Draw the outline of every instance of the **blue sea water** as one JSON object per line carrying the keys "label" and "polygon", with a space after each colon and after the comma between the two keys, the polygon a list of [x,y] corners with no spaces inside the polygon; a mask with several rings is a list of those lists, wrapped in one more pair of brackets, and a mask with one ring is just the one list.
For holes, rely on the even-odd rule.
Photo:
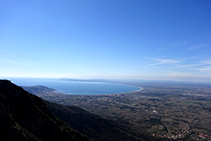
{"label": "blue sea water", "polygon": [[72,81],[53,79],[38,79],[20,78],[13,78],[9,80],[13,81],[12,82],[19,86],[33,86],[40,85],[55,89],[56,91],[61,92],[66,94],[79,95],[84,95],[111,94],[125,93],[134,91],[139,90],[140,90],[140,87],[129,85],[113,83],[103,82],[88,82],[76,81]]}

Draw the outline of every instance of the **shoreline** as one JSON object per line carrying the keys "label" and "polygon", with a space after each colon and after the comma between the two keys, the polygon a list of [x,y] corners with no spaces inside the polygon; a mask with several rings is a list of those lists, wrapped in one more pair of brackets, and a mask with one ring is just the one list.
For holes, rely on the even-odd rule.
{"label": "shoreline", "polygon": [[[132,86],[139,87],[140,89],[129,92],[117,93],[103,94],[70,94],[62,92],[55,90],[52,92],[59,94],[72,95],[76,95],[81,96],[79,95],[88,96],[96,96],[109,95],[109,96],[114,95],[128,94],[132,94],[133,93],[142,91],[144,88],[139,86],[131,85]],[[127,85],[129,84],[125,84],[123,85]],[[119,84],[121,84],[120,82]]]}
{"label": "shoreline", "polygon": [[[99,96],[100,95],[107,95],[112,96],[110,95],[115,95],[128,94],[132,94],[133,93],[142,91],[144,88],[139,86],[135,86],[140,88],[141,89],[129,92],[122,93],[118,93],[104,94],[95,94]],[[131,85],[134,86],[136,85]]]}
{"label": "shoreline", "polygon": [[143,87],[136,86],[140,88],[139,90],[132,91],[132,92],[120,93],[121,94],[128,94],[136,92],[139,92],[143,90]]}
{"label": "shoreline", "polygon": [[[44,87],[50,89],[52,89],[53,94],[58,94],[73,95],[85,95],[83,96],[88,95],[86,96],[90,95],[88,96],[101,95],[113,95],[126,94],[130,94],[142,91],[143,89],[144,88],[136,85],[123,83],[117,82],[107,82],[105,83],[116,84],[131,86],[136,87],[136,89],[131,91],[130,90],[125,92],[124,93],[124,89],[121,93],[121,89],[120,89],[117,91],[113,93],[112,92],[110,93],[106,93],[110,91],[108,91],[104,93],[100,93],[102,92],[98,93],[98,91],[96,94],[95,92],[87,94],[84,94],[80,93],[82,94],[77,93],[77,94],[73,92],[64,92],[63,90],[63,92],[52,86],[48,85],[48,81],[45,82],[47,83],[40,83],[40,84],[38,82],[35,81],[36,83],[34,83],[34,82],[30,85],[26,85],[19,83],[21,84],[16,83],[18,84],[14,83],[17,85],[19,85],[23,87]],[[37,82],[39,84],[37,84],[36,85]],[[23,82],[25,82],[24,80]],[[49,91],[48,89],[47,91]]]}

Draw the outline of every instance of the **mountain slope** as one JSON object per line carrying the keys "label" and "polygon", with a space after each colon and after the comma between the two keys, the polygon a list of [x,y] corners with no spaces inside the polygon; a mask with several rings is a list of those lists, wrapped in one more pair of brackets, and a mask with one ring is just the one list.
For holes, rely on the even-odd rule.
{"label": "mountain slope", "polygon": [[0,131],[1,135],[0,136],[0,140],[22,140],[20,141],[29,140],[41,140],[45,141],[50,140],[88,140],[88,138],[77,132],[71,128],[65,123],[61,120],[54,116],[50,111],[42,99],[27,92],[21,88],[13,84],[9,81],[5,80],[0,80]]}
{"label": "mountain slope", "polygon": [[75,129],[88,137],[92,140],[94,140],[99,141],[97,140],[105,141],[110,140],[114,141],[125,140],[136,141],[143,140],[151,140],[144,135],[133,132],[132,127],[131,129],[128,125],[127,127],[110,120],[104,119],[96,115],[90,113],[78,107],[74,106],[66,106],[53,103],[49,102],[46,101],[46,104],[54,115],[58,117],[67,123],[70,127]]}

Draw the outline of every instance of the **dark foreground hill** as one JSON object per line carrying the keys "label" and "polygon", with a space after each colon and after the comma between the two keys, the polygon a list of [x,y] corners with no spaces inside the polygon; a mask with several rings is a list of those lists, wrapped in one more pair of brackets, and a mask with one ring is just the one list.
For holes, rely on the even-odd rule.
{"label": "dark foreground hill", "polygon": [[0,141],[11,140],[19,140],[23,141],[28,140],[40,140],[44,141],[47,140],[51,140],[55,141],[60,140],[64,141],[67,140],[81,140],[83,141],[90,140],[88,139],[98,141],[98,140],[105,141],[109,140],[111,141],[128,140],[132,141],[145,140],[155,140],[150,138],[139,132],[135,131],[128,125],[128,126],[109,120],[100,117],[96,115],[90,113],[78,107],[74,106],[66,106],[53,103],[43,100],[40,98],[27,92],[22,88],[17,86],[6,80],[0,80]]}
{"label": "dark foreground hill", "polygon": [[23,141],[28,140],[40,140],[44,141],[55,140],[75,140],[81,141],[88,140],[88,138],[77,132],[71,128],[65,123],[61,120],[54,116],[43,101],[42,99],[27,92],[21,88],[13,84],[9,81],[5,80],[0,80],[0,141],[14,140],[19,141],[19,140]]}
{"label": "dark foreground hill", "polygon": [[53,114],[61,119],[67,123],[70,127],[75,129],[88,137],[92,140],[101,141],[109,141],[107,140],[115,141],[126,140],[130,141],[134,141],[143,140],[143,135],[138,136],[138,135],[133,132],[131,132],[132,130],[128,127],[121,125],[115,122],[110,120],[104,119],[96,115],[90,113],[78,107],[74,106],[66,106],[53,103],[49,102],[46,101],[46,103]]}

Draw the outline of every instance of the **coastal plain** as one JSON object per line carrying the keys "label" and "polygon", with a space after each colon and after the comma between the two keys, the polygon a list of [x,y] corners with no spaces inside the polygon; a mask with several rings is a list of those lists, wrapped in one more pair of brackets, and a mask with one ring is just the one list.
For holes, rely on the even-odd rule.
{"label": "coastal plain", "polygon": [[127,127],[132,128],[131,132],[138,134],[137,135],[141,134],[161,140],[211,140],[211,85],[202,83],[188,83],[166,82],[128,82],[127,84],[142,87],[142,90],[128,93],[118,94],[96,95],[67,95],[62,93],[56,92],[52,89],[43,86],[27,87],[22,87],[26,90],[46,100],[56,103],[66,105],[74,105],[86,110],[89,112],[107,119],[112,120]]}

